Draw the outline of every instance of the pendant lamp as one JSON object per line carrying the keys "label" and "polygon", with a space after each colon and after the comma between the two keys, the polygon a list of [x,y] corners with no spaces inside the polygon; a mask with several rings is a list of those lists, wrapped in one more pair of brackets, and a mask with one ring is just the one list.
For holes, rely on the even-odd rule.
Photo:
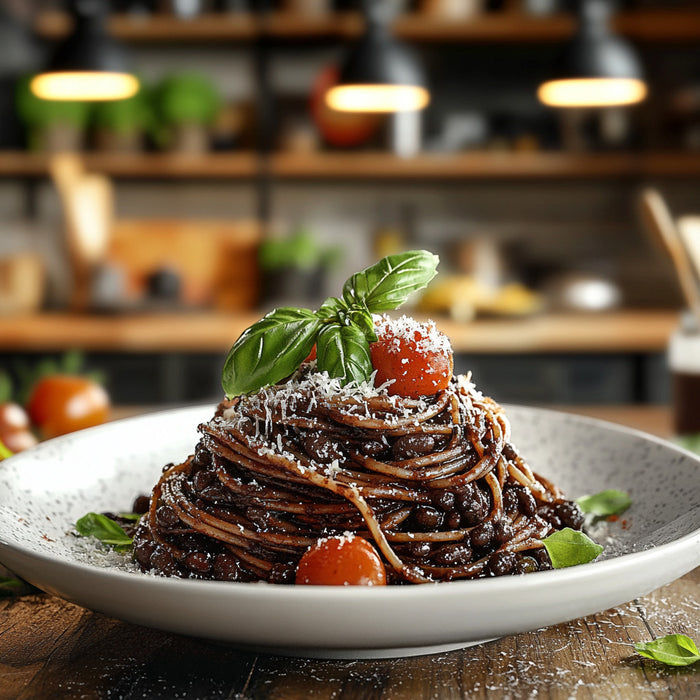
{"label": "pendant lamp", "polygon": [[133,96],[139,89],[138,79],[128,71],[126,56],[122,48],[105,31],[105,13],[109,3],[99,0],[71,0],[70,7],[74,25],[73,31],[63,43],[58,46],[47,70],[32,79],[31,89],[39,98],[57,100],[108,100],[121,99]]}
{"label": "pendant lamp", "polygon": [[642,66],[632,46],[625,40],[614,34],[610,28],[611,7],[608,0],[579,0],[577,32],[558,64],[557,74],[538,87],[538,97],[541,102],[551,107],[604,107],[630,105],[641,101],[647,96],[647,86],[644,80]]}
{"label": "pendant lamp", "polygon": [[427,106],[430,100],[425,72],[417,56],[409,47],[392,37],[389,26],[392,14],[390,4],[384,0],[363,0],[362,9],[366,24],[365,32],[359,41],[350,51],[341,69],[338,83],[326,93],[326,102],[333,110],[353,112],[391,112],[420,110]]}

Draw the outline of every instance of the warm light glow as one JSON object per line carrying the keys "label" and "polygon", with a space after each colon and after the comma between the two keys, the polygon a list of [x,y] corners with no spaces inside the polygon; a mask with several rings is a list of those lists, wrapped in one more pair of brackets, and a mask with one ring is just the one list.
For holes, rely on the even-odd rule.
{"label": "warm light glow", "polygon": [[600,107],[630,105],[641,101],[647,96],[647,85],[639,79],[625,78],[585,78],[583,79],[573,79],[555,80],[544,83],[538,88],[538,98],[544,104],[555,107]]}
{"label": "warm light glow", "polygon": [[415,111],[425,108],[430,100],[430,93],[424,87],[405,85],[377,85],[358,84],[354,85],[339,85],[332,88],[326,93],[326,102],[331,109],[339,111],[352,112],[384,112]]}
{"label": "warm light glow", "polygon": [[33,79],[30,86],[35,95],[44,99],[70,101],[89,100],[93,101],[122,99],[130,97],[138,92],[139,86],[138,80],[134,76],[127,73],[116,73],[97,71],[86,71],[84,72],[57,72],[40,74]]}

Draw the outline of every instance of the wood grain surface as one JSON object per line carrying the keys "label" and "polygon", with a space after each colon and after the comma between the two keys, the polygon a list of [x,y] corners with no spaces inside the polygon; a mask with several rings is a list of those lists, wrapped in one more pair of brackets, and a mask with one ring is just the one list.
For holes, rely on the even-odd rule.
{"label": "wood grain surface", "polygon": [[[269,655],[149,629],[112,619],[35,590],[0,601],[0,700],[96,698],[177,698],[253,700],[311,698],[321,700],[435,700],[465,698],[546,698],[554,700],[674,698],[691,700],[700,697],[700,664],[675,670],[637,656],[631,644],[679,632],[700,641],[700,568],[643,598],[585,618],[453,652],[406,658],[374,660],[322,660],[289,658]],[[663,407],[607,407],[603,412],[590,407],[578,411],[667,435],[669,430],[668,410]]]}

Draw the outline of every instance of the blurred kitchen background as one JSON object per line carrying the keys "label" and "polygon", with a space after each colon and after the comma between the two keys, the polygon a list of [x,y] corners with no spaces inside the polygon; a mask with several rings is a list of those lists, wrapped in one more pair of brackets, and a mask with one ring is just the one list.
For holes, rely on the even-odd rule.
{"label": "blurred kitchen background", "polygon": [[622,107],[559,109],[541,104],[536,89],[556,69],[576,30],[576,2],[565,0],[389,0],[391,34],[414,50],[427,73],[431,101],[424,111],[389,114],[345,114],[328,109],[323,97],[338,78],[338,67],[365,27],[359,3],[352,0],[113,0],[103,20],[105,33],[121,44],[141,85],[135,97],[119,102],[83,103],[41,101],[29,91],[29,78],[47,66],[53,49],[72,34],[78,1],[0,0],[0,367],[18,378],[30,364],[75,350],[85,353],[85,366],[102,371],[115,404],[155,404],[218,400],[221,363],[236,336],[267,309],[282,304],[312,306],[339,290],[345,277],[387,253],[425,247],[441,255],[440,274],[430,292],[414,302],[412,313],[432,316],[452,339],[459,371],[471,369],[480,388],[500,401],[547,404],[664,403],[669,397],[666,345],[687,303],[671,260],[640,211],[641,194],[649,187],[660,193],[673,218],[700,216],[700,4],[695,0],[609,0],[612,30],[631,43],[643,66],[648,95],[642,103]]}

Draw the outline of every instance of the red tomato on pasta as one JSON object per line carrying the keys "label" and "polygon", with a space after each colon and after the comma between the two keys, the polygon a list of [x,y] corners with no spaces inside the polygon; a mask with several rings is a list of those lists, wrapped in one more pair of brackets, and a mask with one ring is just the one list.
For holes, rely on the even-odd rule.
{"label": "red tomato on pasta", "polygon": [[433,324],[421,324],[405,316],[395,321],[384,318],[377,330],[378,340],[370,345],[372,364],[377,373],[375,383],[378,386],[393,379],[387,390],[389,394],[412,398],[431,395],[446,388],[453,374],[453,353],[448,340]]}
{"label": "red tomato on pasta", "polygon": [[298,565],[296,575],[296,583],[304,585],[386,585],[386,572],[382,561],[373,546],[365,539],[355,536],[345,536],[343,537],[331,537],[320,540],[305,552]]}

